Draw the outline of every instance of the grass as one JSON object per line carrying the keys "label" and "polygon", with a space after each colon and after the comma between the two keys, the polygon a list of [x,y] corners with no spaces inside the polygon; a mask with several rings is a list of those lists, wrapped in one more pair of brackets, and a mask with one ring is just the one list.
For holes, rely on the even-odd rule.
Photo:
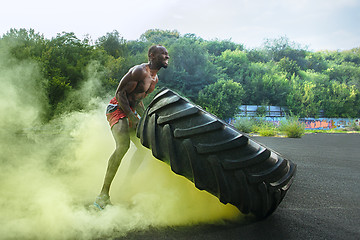
{"label": "grass", "polygon": [[311,130],[305,130],[306,135],[307,134],[316,133],[360,133],[360,130],[356,130],[342,129],[338,129],[322,130],[313,130],[309,129]]}
{"label": "grass", "polygon": [[334,129],[327,130],[313,129],[307,129],[309,130],[305,130],[305,133],[309,134],[314,133],[348,133],[350,132],[346,130]]}

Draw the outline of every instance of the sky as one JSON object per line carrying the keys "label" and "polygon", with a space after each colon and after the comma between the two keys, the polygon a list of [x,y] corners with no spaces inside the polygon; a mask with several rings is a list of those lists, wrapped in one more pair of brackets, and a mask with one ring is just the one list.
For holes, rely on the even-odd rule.
{"label": "sky", "polygon": [[116,29],[126,40],[134,40],[139,39],[140,35],[149,29],[176,30],[182,34],[191,33],[206,40],[229,40],[243,45],[248,49],[261,47],[265,40],[278,38],[285,36],[291,41],[307,47],[310,51],[329,50],[347,50],[360,46],[360,0],[145,0],[95,0],[10,0],[0,5],[0,35],[4,34],[12,28],[31,28],[50,39],[63,31],[68,32],[74,32],[79,39],[88,35],[94,40]]}

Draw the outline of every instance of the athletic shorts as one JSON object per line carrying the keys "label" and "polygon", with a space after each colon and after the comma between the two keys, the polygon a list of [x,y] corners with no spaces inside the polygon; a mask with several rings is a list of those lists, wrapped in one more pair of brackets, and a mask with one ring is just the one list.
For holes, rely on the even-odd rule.
{"label": "athletic shorts", "polygon": [[[110,102],[107,107],[106,111],[107,121],[108,121],[111,128],[117,123],[119,122],[119,120],[127,117],[126,115],[120,107],[119,109],[118,103],[115,97],[114,98],[110,100]],[[130,129],[132,127],[132,123],[129,118],[128,120]],[[136,117],[137,115],[134,109],[132,107],[131,110],[135,113]]]}

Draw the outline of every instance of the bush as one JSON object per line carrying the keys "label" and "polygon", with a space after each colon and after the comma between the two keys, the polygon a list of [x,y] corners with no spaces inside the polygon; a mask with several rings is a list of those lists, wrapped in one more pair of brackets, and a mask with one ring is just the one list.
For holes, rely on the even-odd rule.
{"label": "bush", "polygon": [[359,125],[354,121],[352,121],[350,126],[345,128],[345,131],[360,131],[360,125]]}
{"label": "bush", "polygon": [[351,126],[354,130],[355,131],[360,131],[360,125],[359,125],[355,123],[357,122],[353,121]]}
{"label": "bush", "polygon": [[305,126],[304,124],[299,122],[298,117],[288,117],[287,119],[282,121],[280,124],[279,130],[285,134],[287,136],[285,137],[294,138],[301,138],[305,133]]}
{"label": "bush", "polygon": [[247,133],[259,133],[260,136],[275,136],[277,131],[276,132],[276,128],[273,123],[269,122],[266,121],[265,118],[255,117],[242,117],[237,119],[234,125],[234,127],[238,129],[239,131]]}
{"label": "bush", "polygon": [[258,131],[258,132],[260,136],[275,136],[277,132],[276,129],[276,128],[273,123],[265,121],[263,121],[260,125]]}
{"label": "bush", "polygon": [[242,117],[237,119],[234,125],[234,127],[238,129],[239,131],[247,133],[251,133],[254,132],[259,133],[260,136],[275,136],[277,132],[275,127],[273,123],[269,122],[267,122],[264,118],[254,117]]}
{"label": "bush", "polygon": [[254,131],[255,121],[254,122],[253,118],[243,117],[239,118],[238,118],[234,124],[234,127],[238,129],[240,131],[246,133],[250,133]]}

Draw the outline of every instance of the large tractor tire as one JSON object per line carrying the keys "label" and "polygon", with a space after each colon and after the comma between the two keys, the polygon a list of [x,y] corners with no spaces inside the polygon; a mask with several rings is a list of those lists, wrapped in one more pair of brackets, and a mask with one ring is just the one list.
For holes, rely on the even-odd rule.
{"label": "large tractor tire", "polygon": [[168,89],[162,89],[154,98],[146,110],[138,126],[137,136],[141,141],[142,145],[152,150],[154,157],[170,165],[173,172],[183,176],[192,181],[198,189],[207,191],[217,197],[224,204],[229,203],[233,204],[244,214],[252,213],[260,219],[269,216],[277,207],[282,200],[293,181],[296,170],[296,165],[290,161],[282,157],[277,153],[256,142],[226,123],[172,91]]}

